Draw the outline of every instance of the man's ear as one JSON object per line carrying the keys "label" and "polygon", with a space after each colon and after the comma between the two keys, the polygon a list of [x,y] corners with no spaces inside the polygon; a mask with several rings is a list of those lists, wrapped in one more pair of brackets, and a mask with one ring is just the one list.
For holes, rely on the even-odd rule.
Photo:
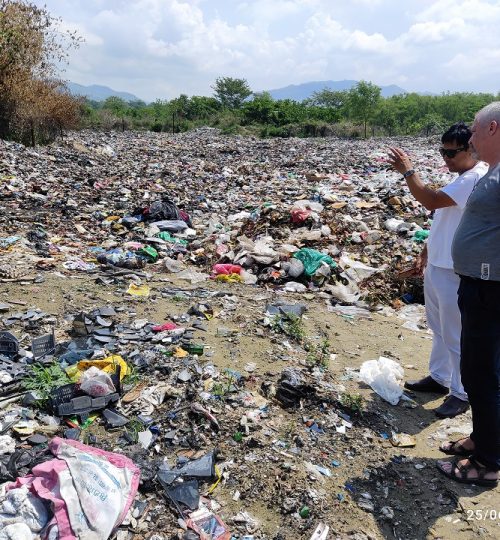
{"label": "man's ear", "polygon": [[491,135],[494,135],[500,128],[499,123],[496,121],[494,120],[490,122],[489,131]]}

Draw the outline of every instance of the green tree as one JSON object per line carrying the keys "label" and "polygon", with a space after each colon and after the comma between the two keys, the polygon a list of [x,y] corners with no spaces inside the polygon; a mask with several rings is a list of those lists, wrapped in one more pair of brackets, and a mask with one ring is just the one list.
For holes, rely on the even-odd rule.
{"label": "green tree", "polygon": [[440,134],[447,127],[448,123],[439,115],[433,112],[425,115],[419,122],[419,131],[428,136],[434,133]]}
{"label": "green tree", "polygon": [[386,132],[388,136],[393,136],[397,132],[398,126],[398,122],[396,114],[395,106],[388,100],[383,100],[372,119],[373,123],[377,126],[381,128]]}
{"label": "green tree", "polygon": [[276,122],[276,103],[268,92],[261,92],[263,93],[254,94],[253,99],[244,103],[242,107],[243,115],[245,123],[272,124]]}
{"label": "green tree", "polygon": [[128,114],[132,112],[127,102],[123,99],[117,96],[109,96],[103,103],[102,107],[102,111],[108,111],[112,117],[116,120],[113,127],[115,128],[119,126],[123,132],[129,126],[125,119]]}
{"label": "green tree", "polygon": [[215,114],[220,110],[221,106],[219,102],[214,97],[198,96],[192,96],[189,100],[186,111],[186,118],[191,121],[202,119],[206,119]]}
{"label": "green tree", "polygon": [[327,108],[330,112],[330,121],[338,121],[346,115],[348,104],[349,106],[349,92],[345,90],[337,91],[326,88],[320,91],[314,92],[310,101],[311,105]]}
{"label": "green tree", "polygon": [[374,116],[381,99],[381,88],[370,82],[360,81],[348,92],[349,96],[349,107],[353,118],[363,122],[364,126],[364,136],[367,137],[367,124]]}
{"label": "green tree", "polygon": [[123,117],[127,111],[128,105],[126,101],[121,98],[117,96],[110,96],[104,100],[102,105],[102,109],[108,110],[118,117]]}
{"label": "green tree", "polygon": [[245,79],[226,77],[218,77],[212,87],[215,97],[220,103],[223,108],[234,109],[239,109],[247,98],[253,93]]}

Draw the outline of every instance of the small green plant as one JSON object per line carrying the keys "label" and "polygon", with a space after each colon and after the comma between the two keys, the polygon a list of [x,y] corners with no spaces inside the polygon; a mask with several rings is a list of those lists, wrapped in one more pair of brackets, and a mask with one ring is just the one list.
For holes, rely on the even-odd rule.
{"label": "small green plant", "polygon": [[343,406],[353,412],[362,413],[363,409],[363,402],[364,402],[363,398],[360,394],[356,394],[344,393],[341,397],[340,401]]}
{"label": "small green plant", "polygon": [[228,394],[231,392],[233,383],[235,382],[235,377],[231,374],[227,374],[225,378],[221,382],[213,384],[212,390],[212,394],[222,400],[225,400]]}
{"label": "small green plant", "polygon": [[66,373],[56,361],[46,366],[39,364],[32,364],[30,372],[23,380],[22,383],[26,390],[34,392],[40,397],[41,404],[47,401],[53,389],[60,387],[71,382],[71,381]]}
{"label": "small green plant", "polygon": [[144,425],[139,419],[133,417],[127,425],[127,433],[131,440],[135,443],[137,443],[138,439],[138,434],[146,429]]}
{"label": "small green plant", "polygon": [[306,349],[308,352],[306,359],[307,362],[313,366],[319,366],[327,369],[328,365],[330,356],[330,343],[326,338],[322,342],[315,346],[310,344]]}
{"label": "small green plant", "polygon": [[277,315],[272,319],[271,324],[272,331],[283,333],[294,340],[299,343],[303,342],[306,334],[302,320],[299,316],[292,314],[283,314],[281,315]]}
{"label": "small green plant", "polygon": [[127,385],[136,385],[141,379],[141,377],[139,372],[137,368],[133,365],[128,367],[128,372],[125,376],[122,381],[122,384]]}

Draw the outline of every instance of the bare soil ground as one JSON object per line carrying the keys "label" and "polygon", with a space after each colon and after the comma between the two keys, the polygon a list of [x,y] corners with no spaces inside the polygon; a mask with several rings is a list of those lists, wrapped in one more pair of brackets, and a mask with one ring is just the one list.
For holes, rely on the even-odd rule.
{"label": "bare soil ground", "polygon": [[[398,360],[405,369],[405,378],[418,378],[426,374],[431,342],[429,334],[403,329],[401,319],[373,314],[372,320],[347,318],[328,312],[323,299],[310,295],[277,295],[273,292],[237,284],[203,283],[201,288],[231,294],[232,302],[223,296],[210,299],[217,315],[207,323],[208,331],[196,338],[203,341],[213,363],[220,369],[228,367],[245,374],[244,389],[257,392],[265,382],[277,384],[279,375],[286,366],[308,368],[305,352],[281,335],[272,332],[261,324],[266,304],[278,298],[308,304],[304,320],[307,337],[316,342],[327,338],[336,356],[330,361],[324,378],[333,390],[322,388],[317,397],[304,400],[302,409],[284,409],[276,400],[270,399],[268,411],[250,430],[250,435],[237,443],[232,435],[240,429],[241,408],[230,401],[222,401],[213,409],[222,426],[218,433],[205,432],[206,448],[218,447],[226,464],[224,479],[211,496],[221,505],[219,513],[235,532],[239,530],[232,518],[240,511],[247,511],[259,524],[253,538],[309,539],[319,521],[331,527],[329,538],[444,539],[500,538],[500,497],[497,491],[454,483],[440,475],[435,466],[437,460],[445,456],[437,449],[441,441],[467,432],[470,415],[464,415],[451,422],[438,420],[432,411],[442,401],[440,396],[415,395],[416,408],[407,408],[404,401],[393,407],[352,376],[350,369],[358,370],[363,361],[385,355]],[[132,318],[161,322],[173,315],[185,312],[197,299],[181,294],[161,296],[163,288],[179,287],[188,290],[196,287],[172,280],[151,281],[152,293],[148,299],[138,300],[124,295],[125,285],[98,286],[92,276],[46,274],[44,283],[35,284],[4,284],[0,290],[0,301],[14,300],[26,303],[26,307],[37,307],[57,317],[56,334],[59,340],[68,339],[65,315],[106,305],[125,306]],[[177,529],[177,518],[157,487],[140,495],[151,503],[142,530],[131,527],[135,538],[149,538],[153,532],[172,539]],[[363,396],[363,413],[351,412],[352,427],[339,434],[331,422],[339,392],[338,384],[346,387],[340,393]],[[394,448],[383,434],[391,435],[391,430],[416,436],[416,446],[412,448]],[[97,424],[93,429],[102,444],[114,445],[116,441]],[[307,469],[307,462],[329,468],[331,476],[316,474]],[[149,458],[156,459],[176,451],[160,445],[160,450],[151,450]],[[315,420],[324,433],[309,432],[306,428],[306,420]],[[158,371],[153,370],[142,376],[151,385],[157,381]],[[167,402],[154,413],[160,418],[170,410]],[[250,374],[244,372],[247,362],[256,362],[256,370]],[[310,511],[309,517],[301,518],[297,514],[306,505]],[[221,335],[220,328],[234,330],[228,335]],[[182,361],[172,358],[171,369]]]}

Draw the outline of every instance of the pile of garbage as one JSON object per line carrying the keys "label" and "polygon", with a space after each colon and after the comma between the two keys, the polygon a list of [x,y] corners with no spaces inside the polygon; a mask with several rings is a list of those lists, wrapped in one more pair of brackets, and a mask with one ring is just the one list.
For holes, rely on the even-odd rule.
{"label": "pile of garbage", "polygon": [[[175,538],[220,540],[269,538],[251,511],[232,511],[217,502],[218,489],[230,492],[232,502],[258,500],[280,512],[297,538],[327,539],[329,509],[357,494],[351,483],[332,493],[321,487],[353,447],[348,433],[357,429],[364,448],[375,448],[387,419],[373,412],[361,420],[356,399],[345,399],[345,387],[327,368],[333,357],[328,341],[308,342],[302,328],[306,305],[276,299],[275,294],[318,295],[331,310],[350,320],[377,310],[406,318],[406,328],[421,330],[421,278],[402,278],[420,250],[430,227],[429,214],[412,200],[398,175],[388,169],[384,158],[386,141],[265,140],[224,137],[210,128],[183,135],[78,132],[48,147],[32,149],[0,140],[0,281],[8,291],[0,307],[0,539],[119,538],[169,531]],[[9,297],[8,287],[18,283],[42,286],[54,279],[84,281],[90,278],[97,289],[90,308],[68,302],[63,318]],[[250,356],[243,370],[218,366],[206,335],[211,331],[222,344],[231,365],[243,335],[270,338],[288,364],[279,373],[259,375]],[[399,368],[385,359],[363,369],[360,377],[393,406],[401,399]],[[427,140],[411,140],[412,157],[424,177],[443,182],[449,178]],[[251,297],[265,299],[265,310],[253,315],[252,325],[240,321],[241,333],[224,325],[237,311],[239,290]],[[255,473],[255,465],[276,467],[274,485]],[[291,433],[283,433],[283,414],[293,415],[302,428]],[[178,305],[166,313],[158,309],[160,299]],[[111,292],[122,300],[95,302]],[[411,144],[403,139],[390,144]]]}
{"label": "pile of garbage", "polygon": [[[4,280],[42,280],[44,271],[97,273],[103,271],[112,274],[112,269],[137,270],[139,279],[150,273],[176,273],[194,283],[209,279],[263,285],[291,292],[322,289],[331,295],[332,302],[346,304],[364,300],[373,306],[401,299],[407,303],[419,300],[418,286],[398,279],[398,272],[410,266],[429,232],[429,215],[411,196],[398,174],[388,168],[385,158],[386,141],[297,140],[273,141],[222,137],[214,129],[201,129],[187,135],[167,137],[156,134],[114,134],[78,133],[48,148],[27,149],[15,143],[1,142],[0,167],[1,212],[5,216],[0,244],[0,277]],[[413,157],[424,180],[447,181],[448,174],[426,140],[411,141]],[[408,145],[409,139],[390,143]]]}
{"label": "pile of garbage", "polygon": [[[75,313],[66,322],[66,340],[58,342],[53,332],[36,337],[24,346],[11,331],[0,333],[0,352],[2,387],[0,394],[0,482],[4,483],[0,498],[0,524],[5,538],[82,538],[91,535],[101,538],[147,531],[152,512],[151,500],[160,501],[178,515],[178,527],[186,532],[182,538],[233,539],[235,527],[247,532],[239,538],[254,538],[260,523],[247,512],[233,516],[231,527],[218,516],[219,504],[210,496],[221,482],[232,486],[243,461],[266,461],[283,448],[270,428],[276,408],[309,410],[330,403],[328,413],[321,423],[308,419],[303,422],[312,442],[326,429],[326,420],[335,433],[343,433],[353,425],[340,400],[340,390],[329,371],[316,366],[286,368],[274,384],[254,376],[255,364],[247,363],[244,373],[231,368],[220,370],[210,359],[212,355],[202,336],[231,300],[218,292],[198,291],[205,299],[167,321],[138,319],[131,307],[106,305],[88,312]],[[268,304],[264,317],[302,317],[306,308],[302,304]],[[305,492],[287,504],[286,512],[303,521],[309,505],[317,503]],[[19,334],[28,319],[6,316],[1,320]],[[255,487],[240,480],[234,501],[248,491],[248,497]],[[216,332],[231,344],[235,334],[220,326]],[[329,469],[307,462],[313,474],[325,475]],[[322,522],[316,528],[322,535],[329,528]],[[297,436],[298,449],[308,444]]]}

